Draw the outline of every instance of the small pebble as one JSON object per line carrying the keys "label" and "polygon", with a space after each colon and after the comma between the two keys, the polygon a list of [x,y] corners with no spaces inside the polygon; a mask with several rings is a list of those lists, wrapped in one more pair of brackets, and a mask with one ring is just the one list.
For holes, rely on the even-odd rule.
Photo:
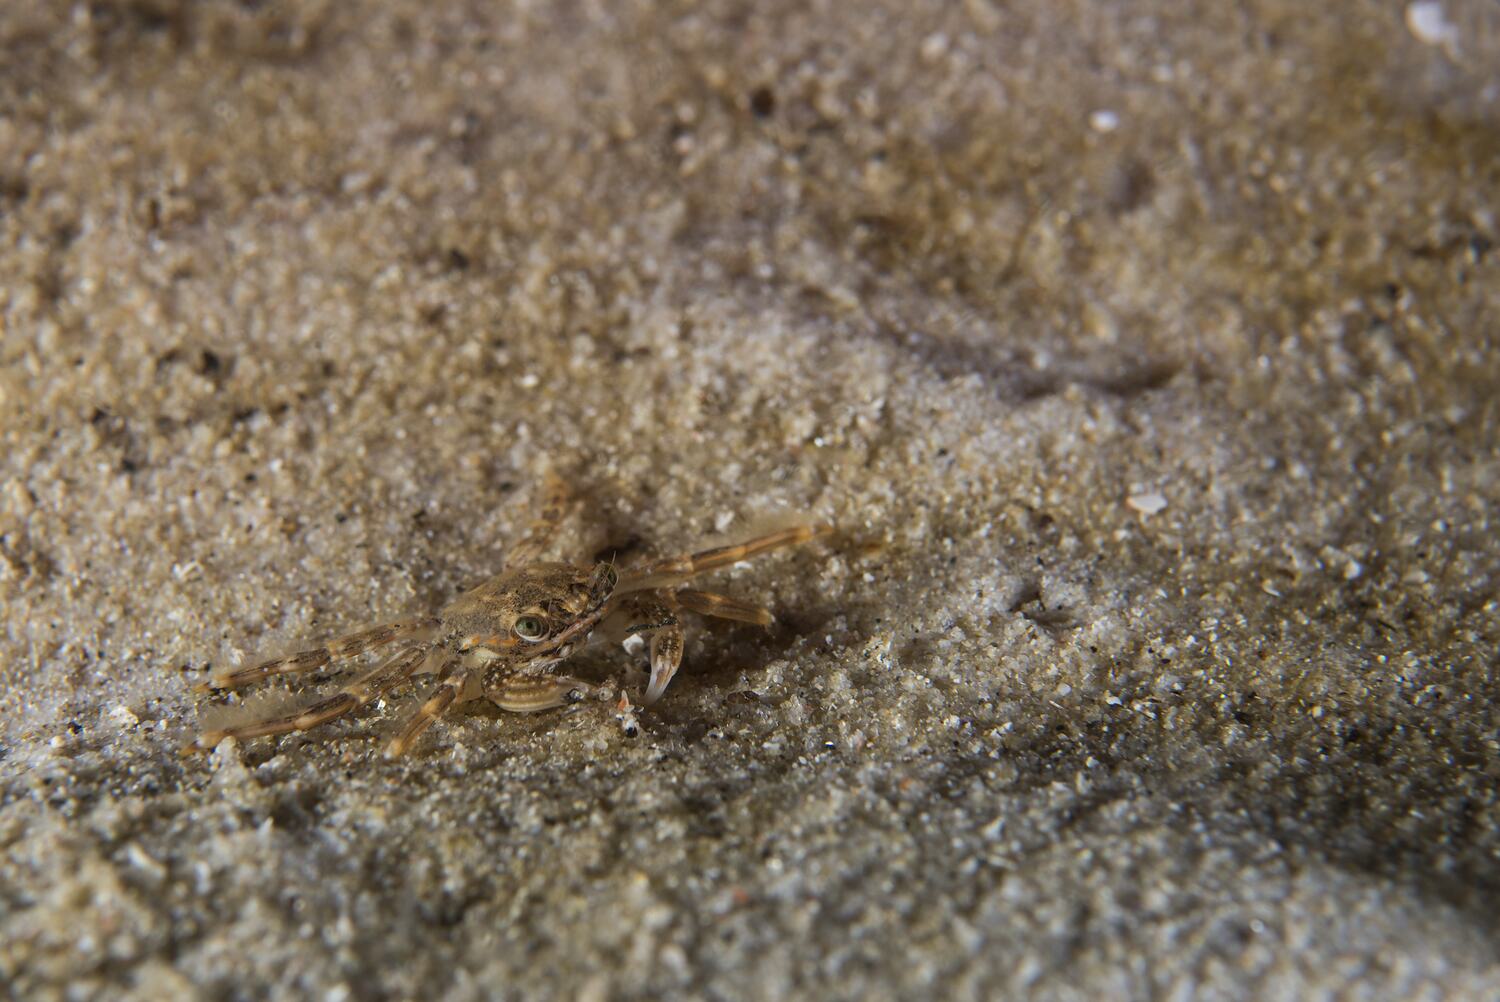
{"label": "small pebble", "polygon": [[1101,133],[1109,133],[1115,131],[1120,126],[1120,117],[1116,112],[1106,109],[1100,109],[1092,112],[1089,117],[1089,125],[1095,131]]}

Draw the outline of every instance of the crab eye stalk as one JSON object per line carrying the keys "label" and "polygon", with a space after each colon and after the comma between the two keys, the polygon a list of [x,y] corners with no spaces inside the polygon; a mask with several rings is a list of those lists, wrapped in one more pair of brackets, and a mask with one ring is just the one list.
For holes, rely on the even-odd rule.
{"label": "crab eye stalk", "polygon": [[515,622],[513,628],[516,635],[522,640],[532,642],[540,641],[546,637],[548,632],[545,621],[540,617],[532,615],[519,617]]}

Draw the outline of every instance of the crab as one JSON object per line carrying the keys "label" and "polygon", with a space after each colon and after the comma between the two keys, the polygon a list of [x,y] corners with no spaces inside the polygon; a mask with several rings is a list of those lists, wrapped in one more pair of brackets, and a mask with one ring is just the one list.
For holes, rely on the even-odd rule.
{"label": "crab", "polygon": [[[202,732],[183,752],[208,752],[227,738],[243,739],[310,730],[366,706],[420,673],[435,673],[439,679],[433,692],[384,747],[392,759],[407,754],[427,729],[464,703],[484,698],[506,711],[525,713],[567,707],[592,695],[595,687],[556,668],[587,643],[595,628],[605,623],[649,644],[650,678],[640,703],[649,707],[660,699],[681,665],[685,635],[678,613],[685,610],[716,618],[769,626],[772,612],[723,594],[682,587],[692,578],[771,551],[805,543],[831,531],[821,523],[792,527],[734,544],[645,562],[620,570],[610,560],[589,565],[542,561],[572,501],[562,480],[548,480],[542,513],[496,575],[448,603],[436,615],[404,619],[345,635],[320,646],[224,672],[197,687],[198,691],[235,689],[274,677],[309,673],[390,645],[404,645],[396,654],[333,694],[289,713]],[[623,693],[621,719],[634,726],[634,710]]]}

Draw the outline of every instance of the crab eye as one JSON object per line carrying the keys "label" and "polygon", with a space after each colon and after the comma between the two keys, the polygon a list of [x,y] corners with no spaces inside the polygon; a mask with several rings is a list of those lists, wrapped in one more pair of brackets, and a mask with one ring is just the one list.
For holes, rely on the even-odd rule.
{"label": "crab eye", "polygon": [[543,639],[547,634],[546,624],[542,618],[529,615],[518,618],[514,625],[514,631],[520,639],[534,642]]}

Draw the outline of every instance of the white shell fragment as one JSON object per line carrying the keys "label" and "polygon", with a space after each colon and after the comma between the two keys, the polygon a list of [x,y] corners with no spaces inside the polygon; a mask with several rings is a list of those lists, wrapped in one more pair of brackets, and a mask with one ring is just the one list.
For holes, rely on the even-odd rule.
{"label": "white shell fragment", "polygon": [[1128,507],[1137,512],[1148,516],[1157,514],[1164,510],[1168,504],[1167,498],[1159,492],[1135,493],[1126,498],[1125,503]]}
{"label": "white shell fragment", "polygon": [[1458,28],[1447,18],[1442,4],[1436,0],[1421,0],[1407,4],[1405,11],[1405,22],[1410,33],[1418,40],[1429,45],[1440,46],[1451,52],[1456,50],[1459,37]]}
{"label": "white shell fragment", "polygon": [[1096,132],[1104,134],[1114,132],[1120,126],[1120,117],[1117,112],[1107,109],[1099,109],[1092,112],[1089,117],[1089,125]]}

